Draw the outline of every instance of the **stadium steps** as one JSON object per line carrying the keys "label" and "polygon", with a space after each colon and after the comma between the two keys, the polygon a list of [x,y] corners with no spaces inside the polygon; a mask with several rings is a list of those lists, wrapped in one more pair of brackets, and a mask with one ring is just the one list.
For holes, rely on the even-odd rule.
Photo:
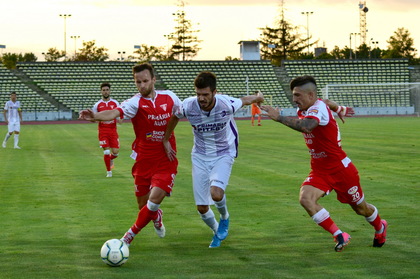
{"label": "stadium steps", "polygon": [[18,94],[18,98],[22,105],[22,109],[25,111],[50,111],[55,108],[52,104],[39,96],[39,94],[25,84],[16,76],[14,72],[8,69],[1,64],[0,65],[0,103],[3,104],[10,99],[10,92],[15,92]]}
{"label": "stadium steps", "polygon": [[273,67],[274,71],[276,74],[277,78],[283,89],[287,98],[288,98],[291,104],[293,104],[293,99],[289,84],[292,79],[292,77],[289,77],[284,67],[274,66]]}
{"label": "stadium steps", "polygon": [[52,96],[39,87],[37,84],[22,71],[20,69],[16,68],[17,69],[12,69],[11,71],[21,82],[34,91],[42,98],[53,105],[57,110],[70,110],[70,108],[65,105],[57,100]]}

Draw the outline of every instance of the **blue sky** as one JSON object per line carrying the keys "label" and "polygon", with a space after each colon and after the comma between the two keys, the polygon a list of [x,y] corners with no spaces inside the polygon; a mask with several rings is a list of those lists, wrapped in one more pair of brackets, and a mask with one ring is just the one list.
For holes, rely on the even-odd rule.
{"label": "blue sky", "polygon": [[[153,1],[135,0],[39,0],[35,1],[23,0],[18,1],[0,0],[2,9],[0,20],[0,43],[8,47],[2,52],[33,52],[42,60],[42,53],[53,47],[64,50],[64,19],[58,14],[72,14],[66,21],[66,29],[67,33],[66,46],[68,54],[74,53],[74,49],[82,47],[82,41],[96,40],[97,45],[106,47],[112,59],[117,59],[119,50],[130,54],[134,51],[133,45],[144,44],[168,47],[168,40],[163,36],[173,31],[175,24],[173,14],[177,9],[175,0],[157,0]],[[258,28],[273,25],[279,14],[281,1],[267,0],[205,0],[188,0],[185,9],[187,16],[201,31],[198,35],[203,42],[197,60],[223,60],[226,56],[239,57],[239,40],[257,40],[261,32]],[[307,18],[300,13],[307,11],[315,12],[309,16],[309,32],[315,40],[319,40],[319,46],[325,46],[330,50],[336,45],[341,48],[349,45],[349,33],[359,33],[359,1],[351,0],[284,0],[286,19],[296,26],[300,26],[302,34],[306,34]],[[420,11],[420,0],[366,0],[366,5],[369,9],[367,15],[368,41],[372,38],[379,43],[380,48],[386,48],[389,37],[400,27],[406,27],[413,37],[418,56],[420,52],[420,28],[417,28]],[[70,36],[81,36],[78,40],[71,39]],[[360,42],[359,37],[352,45]]]}

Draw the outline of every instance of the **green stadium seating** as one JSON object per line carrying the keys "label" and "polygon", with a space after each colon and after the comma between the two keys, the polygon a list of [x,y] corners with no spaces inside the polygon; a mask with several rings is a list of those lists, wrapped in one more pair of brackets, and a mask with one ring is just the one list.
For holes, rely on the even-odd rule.
{"label": "green stadium seating", "polygon": [[[198,73],[202,71],[210,71],[216,74],[218,81],[218,92],[235,97],[241,97],[250,94],[259,89],[272,100],[272,104],[284,107],[291,107],[291,104],[285,94],[270,62],[265,60],[260,61],[158,61],[151,62],[156,70],[159,77],[162,81],[169,89],[174,91],[182,100],[194,94],[194,80]],[[248,89],[246,81],[248,79]]]}
{"label": "green stadium seating", "polygon": [[[357,84],[380,83],[408,83],[410,80],[410,75],[408,67],[408,59],[375,59],[371,60],[290,60],[282,61],[288,75],[291,79],[297,76],[308,75],[314,76],[317,81],[319,94],[322,97],[327,84]],[[355,86],[342,88],[339,92],[334,95],[333,99],[341,103],[357,107],[378,107],[401,106],[410,106],[410,95],[409,91],[405,90],[406,85],[401,85],[401,89],[394,86],[394,93],[386,93],[386,86],[374,86],[363,96],[359,93],[366,91],[366,87],[359,86]]]}
{"label": "green stadium seating", "polygon": [[13,91],[17,93],[18,99],[21,103],[22,109],[24,111],[49,111],[54,110],[54,106],[39,96],[39,94],[27,86],[12,72],[1,64],[0,65],[0,105],[2,109],[5,104],[10,98],[10,93]]}
{"label": "green stadium seating", "polygon": [[131,62],[41,62],[27,63],[18,63],[18,68],[31,78],[36,85],[75,112],[77,112],[83,109],[90,108],[101,98],[100,89],[100,84],[104,82],[109,82],[111,86],[112,97],[120,102],[125,100],[134,95],[137,91],[132,78],[131,69],[135,63]]}
{"label": "green stadium seating", "polygon": [[[277,69],[268,61],[152,61],[157,78],[156,89],[169,89],[176,93],[181,100],[194,95],[194,80],[197,74],[202,71],[213,71],[218,78],[218,92],[236,97],[241,97],[247,94],[252,94],[256,90],[261,90],[272,105],[288,108],[294,107],[287,96],[290,92],[285,92],[283,88],[288,88],[288,82],[294,77],[302,75],[312,75],[317,79],[320,97],[326,84],[399,83],[409,82],[410,76],[407,59],[376,59],[372,60],[308,60],[284,61],[282,78]],[[136,94],[137,90],[132,78],[132,69],[136,62],[127,62],[114,61],[110,62],[21,62],[17,63],[17,69],[25,74],[31,82],[63,104],[75,112],[91,107],[101,98],[99,85],[103,82],[110,82],[112,87],[112,97],[121,102]],[[398,96],[387,94],[379,87],[374,91],[370,92],[368,97],[359,95],[360,86],[348,87],[334,96],[334,100],[344,104],[363,107],[376,106],[409,106],[409,93],[402,93]],[[0,83],[1,101],[7,100],[11,90],[19,91],[20,101],[29,107],[40,106],[53,110],[54,106],[48,103],[34,91],[28,87],[10,71],[2,66],[0,70]]]}

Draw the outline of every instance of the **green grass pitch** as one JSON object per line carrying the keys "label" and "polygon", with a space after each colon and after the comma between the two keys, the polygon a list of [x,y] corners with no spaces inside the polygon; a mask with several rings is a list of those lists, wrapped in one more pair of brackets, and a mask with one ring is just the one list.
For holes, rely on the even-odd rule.
{"label": "green grass pitch", "polygon": [[[353,240],[342,253],[335,253],[332,237],[312,222],[298,202],[299,185],[309,172],[309,156],[301,134],[270,120],[264,120],[261,127],[251,127],[249,120],[237,120],[240,133],[239,156],[236,160],[227,193],[231,222],[230,234],[219,249],[208,249],[212,234],[199,217],[192,197],[190,155],[192,144],[191,128],[187,122],[180,122],[176,130],[178,145],[179,170],[172,197],[165,199],[162,205],[167,236],[159,240],[150,224],[136,238],[130,248],[130,258],[126,264],[117,268],[108,267],[100,259],[100,248],[107,239],[120,238],[133,223],[138,213],[132,186],[130,149],[133,133],[130,122],[119,127],[121,145],[120,156],[115,162],[114,178],[107,178],[102,158],[103,154],[97,143],[96,124],[22,125],[20,140],[21,151],[12,149],[13,137],[9,140],[7,149],[0,149],[0,278],[353,278],[420,278],[420,234],[420,117],[377,117],[373,118],[353,118],[340,125],[344,149],[359,169],[367,201],[376,205],[381,216],[389,221],[388,240],[383,248],[372,248],[373,229],[362,217],[357,215],[346,205],[338,203],[334,193],[319,202],[330,211],[332,217],[341,229],[351,234]],[[2,140],[7,130],[5,125],[0,127],[0,135]]]}

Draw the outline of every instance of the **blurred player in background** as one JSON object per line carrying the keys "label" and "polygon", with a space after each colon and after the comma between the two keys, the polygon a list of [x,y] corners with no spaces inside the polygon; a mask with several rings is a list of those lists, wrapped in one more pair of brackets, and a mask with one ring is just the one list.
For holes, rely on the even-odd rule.
{"label": "blurred player in background", "polygon": [[267,115],[272,119],[285,125],[292,129],[302,132],[311,156],[311,172],[302,185],[300,191],[300,203],[316,223],[324,229],[332,234],[336,243],[335,250],[339,253],[348,244],[351,238],[349,234],[340,230],[330,216],[329,212],[317,203],[320,198],[327,195],[334,189],[337,194],[337,198],[340,202],[349,204],[356,213],[363,216],[375,229],[373,247],[382,247],[386,242],[387,220],[381,219],[375,206],[366,202],[360,183],[358,171],[341,147],[341,141],[339,129],[331,111],[335,111],[343,121],[343,116],[351,116],[355,112],[350,108],[339,106],[334,102],[318,99],[315,79],[310,76],[301,76],[292,80],[290,85],[293,95],[293,100],[298,106],[298,118],[288,117],[280,115],[279,110],[268,106],[260,107],[269,114]]}
{"label": "blurred player in background", "polygon": [[[125,234],[121,240],[130,245],[135,236],[151,221],[153,221],[155,230],[159,237],[164,237],[166,232],[162,219],[162,210],[159,208],[165,196],[170,196],[177,171],[178,162],[176,159],[171,161],[167,156],[162,142],[169,119],[175,110],[179,110],[182,101],[171,91],[156,91],[154,87],[156,81],[152,65],[145,63],[133,67],[133,76],[137,88],[140,93],[125,101],[116,109],[95,113],[91,110],[85,110],[80,112],[79,118],[91,121],[108,121],[118,117],[131,119],[136,138],[132,145],[133,153],[131,157],[136,160],[132,170],[135,187],[135,193],[140,211],[134,224]],[[176,148],[174,134],[172,133],[169,140],[173,147]]]}
{"label": "blurred player in background", "polygon": [[[103,148],[104,152],[104,160],[107,172],[106,177],[112,177],[112,170],[111,170],[114,166],[114,161],[118,156],[120,147],[118,134],[117,129],[117,119],[106,121],[100,121],[98,125],[98,131],[99,145]],[[93,107],[92,110],[95,113],[103,111],[116,109],[119,105],[118,101],[110,97],[111,91],[111,85],[108,83],[102,83],[100,86],[102,97]],[[118,122],[122,123],[121,117]]]}
{"label": "blurred player in background", "polygon": [[[238,132],[234,118],[234,113],[244,106],[254,103],[260,103],[264,101],[262,94],[235,98],[225,95],[217,94],[216,85],[216,76],[210,72],[201,72],[194,81],[196,96],[183,100],[182,109],[171,117],[165,135],[164,146],[170,160],[176,160],[176,151],[174,146],[170,141],[171,136],[180,118],[186,117],[192,126],[194,135],[194,146],[192,152],[192,171],[194,196],[198,211],[202,219],[213,231],[214,235],[210,244],[210,248],[219,247],[228,234],[229,222],[229,213],[227,207],[225,191],[228,184],[234,160],[237,156],[239,139]],[[209,205],[215,205],[220,215],[220,223],[216,222],[215,215]]]}
{"label": "blurred player in background", "polygon": [[[258,126],[261,126],[261,112],[260,108],[257,104],[253,103],[252,105],[251,103],[251,123],[253,127],[254,125],[254,118],[257,114],[258,116]],[[255,94],[256,95],[262,92],[259,91],[256,91]]]}
{"label": "blurred player in background", "polygon": [[20,101],[17,100],[17,96],[16,92],[11,92],[9,101],[7,101],[4,107],[4,117],[5,121],[8,125],[8,131],[2,144],[2,148],[6,148],[6,144],[9,138],[14,134],[14,149],[22,149],[18,146],[19,140],[20,128],[20,124],[22,121],[22,114]]}

